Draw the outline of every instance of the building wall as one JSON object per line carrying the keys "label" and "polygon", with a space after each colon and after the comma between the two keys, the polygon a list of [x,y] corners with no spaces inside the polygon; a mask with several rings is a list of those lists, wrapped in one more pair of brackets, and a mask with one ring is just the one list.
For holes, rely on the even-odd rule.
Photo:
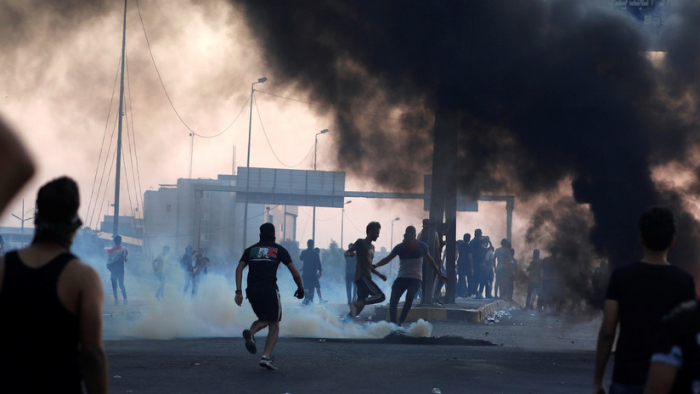
{"label": "building wall", "polygon": [[[118,228],[119,235],[131,237],[139,239],[143,237],[143,219],[137,218],[133,216],[124,216],[120,215],[119,218],[119,230]],[[102,222],[100,222],[100,231],[111,234],[113,232],[114,224],[114,215],[105,215]]]}
{"label": "building wall", "polygon": [[[178,179],[177,185],[160,187],[158,191],[146,191],[144,198],[144,211],[146,246],[154,256],[167,244],[171,249],[171,258],[182,255],[186,246],[202,247],[207,255],[215,259],[238,260],[243,250],[244,203],[235,203],[235,193],[212,191],[195,191],[195,186],[235,186],[236,177],[231,175],[221,175],[216,179]],[[297,207],[287,207],[287,225],[283,224],[285,207],[250,203],[248,207],[247,246],[258,241],[259,228],[261,224],[271,219],[277,230],[279,239],[290,238],[296,226]],[[290,230],[289,236],[281,232],[288,226]]]}

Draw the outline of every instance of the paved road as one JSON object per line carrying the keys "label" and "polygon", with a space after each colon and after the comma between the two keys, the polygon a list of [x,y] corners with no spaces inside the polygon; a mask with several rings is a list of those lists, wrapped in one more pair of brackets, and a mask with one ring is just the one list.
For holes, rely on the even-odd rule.
{"label": "paved road", "polygon": [[257,366],[258,357],[246,353],[241,338],[212,338],[208,339],[148,340],[123,340],[106,342],[110,366],[110,382],[113,393],[284,393],[300,394],[323,393],[410,393],[427,394],[437,387],[444,393],[581,393],[589,391],[594,354],[589,351],[534,351],[502,346],[485,346],[481,344],[422,344],[416,343],[390,344],[375,340],[329,340],[281,338],[276,349],[276,361],[281,370],[269,371]]}
{"label": "paved road", "polygon": [[[223,319],[224,326],[235,325],[225,337],[172,339],[168,340],[132,339],[134,331],[124,329],[145,319],[143,312],[154,306],[136,298],[126,307],[105,307],[105,338],[110,367],[110,385],[114,393],[275,393],[283,394],[330,393],[408,393],[429,394],[436,386],[444,393],[589,393],[592,376],[597,319],[547,315],[536,312],[513,310],[496,324],[484,324],[442,321],[433,321],[432,338],[402,339],[393,341],[347,339],[343,340],[298,338],[302,334],[281,338],[275,352],[280,371],[267,371],[257,365],[258,357],[245,352],[239,326],[251,318],[237,315]],[[150,320],[151,328],[156,329],[175,324],[186,325],[203,320],[210,322],[239,309],[225,306],[203,316],[191,311],[179,317],[173,312]],[[304,311],[287,310],[287,322],[296,321],[304,326]],[[343,305],[329,306],[335,315],[345,314]],[[199,311],[201,304],[170,305]],[[364,322],[372,315],[367,311]],[[261,347],[264,337],[258,339]]]}

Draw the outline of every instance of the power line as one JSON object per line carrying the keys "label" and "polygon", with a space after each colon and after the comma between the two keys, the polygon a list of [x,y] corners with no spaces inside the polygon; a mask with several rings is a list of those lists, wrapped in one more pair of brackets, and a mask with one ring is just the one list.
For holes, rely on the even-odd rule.
{"label": "power line", "polygon": [[350,218],[350,216],[346,214],[345,217],[347,217],[350,222],[355,229],[359,232],[362,233],[362,229],[361,231]]}
{"label": "power line", "polygon": [[[133,134],[133,109],[130,92],[130,75],[128,67],[128,55],[127,58],[126,66],[127,86],[128,108],[125,104],[125,114],[127,122],[126,123],[127,128],[126,133],[128,149],[130,158],[132,175],[131,173],[132,184],[134,183],[135,194],[136,193],[135,174],[133,160],[133,155],[130,134],[130,129],[129,124],[131,121],[131,131]],[[134,210],[129,184],[129,176],[125,158],[123,160],[124,165],[128,197],[132,214],[132,225],[135,225],[133,214]],[[138,199],[137,201],[137,209],[138,207]]]}
{"label": "power line", "polygon": [[107,179],[107,181],[105,185],[105,192],[103,195],[102,201],[99,205],[100,209],[98,213],[97,220],[99,224],[99,219],[101,215],[102,209],[104,205],[104,201],[106,197],[106,193],[109,183],[109,179],[111,176],[113,166],[116,161],[116,148],[112,157],[111,163]]}
{"label": "power line", "polygon": [[267,142],[273,154],[279,163],[288,168],[295,168],[302,164],[309,156],[314,146],[312,144],[310,149],[306,156],[298,163],[293,166],[291,166],[283,162],[276,153],[273,147],[265,130],[259,110],[257,103],[257,99],[254,99],[255,108],[258,115],[263,132]]}
{"label": "power line", "polygon": [[[153,257],[150,252],[150,247],[148,244],[148,232],[145,223],[145,205],[143,197],[143,191],[141,187],[140,171],[139,166],[136,142],[133,107],[130,85],[130,73],[129,69],[128,56],[126,56],[127,62],[127,86],[130,116],[129,119],[131,122],[131,134],[127,128],[127,138],[129,145],[129,152],[131,161],[132,179],[133,183],[137,209],[141,209],[141,214],[143,226],[142,227],[144,241],[143,248],[143,252],[149,261]],[[135,229],[137,228],[136,223],[137,218],[133,215],[132,220]],[[134,166],[134,157],[136,162]],[[128,187],[128,178],[127,185]]]}
{"label": "power line", "polygon": [[[111,176],[111,166],[110,168],[110,172],[107,177],[107,182],[103,191],[102,186],[105,179],[105,174],[107,170],[107,165],[110,159],[109,156],[117,127],[118,121],[118,117],[115,117],[112,132],[110,138],[110,142],[108,146],[107,153],[105,154],[102,172],[99,185],[97,189],[97,194],[95,197],[95,204],[93,207],[92,213],[89,220],[89,226],[93,225],[94,216],[100,199],[100,193],[103,193],[102,201],[104,202],[104,195],[106,194],[109,181],[109,176]],[[100,207],[100,211],[100,215],[102,207]],[[99,213],[97,219],[99,221]],[[116,149],[114,154],[116,156]]]}
{"label": "power line", "polygon": [[214,138],[220,136],[225,132],[233,125],[240,115],[248,102],[248,101],[243,105],[241,110],[234,120],[225,128],[220,132],[210,136],[200,134],[193,130],[184,120],[179,113],[174,105],[164,84],[161,75],[157,66],[152,52],[150,43],[142,17],[138,0],[136,0],[137,10],[147,44],[150,56],[159,80],[160,84],[171,107],[180,121],[190,132],[199,137],[204,138]]}
{"label": "power line", "polygon": [[[138,199],[137,197],[137,208],[139,205],[140,200],[140,206],[143,220],[143,230],[145,239],[148,239],[148,233],[145,224],[145,206],[142,187],[141,186],[140,171],[136,143],[135,129],[133,121],[133,109],[131,96],[130,83],[130,74],[128,70],[128,57],[127,59],[127,70],[128,92],[129,102],[131,110],[132,116],[130,117],[132,124],[132,130],[133,150],[134,156],[136,160],[136,172],[135,177],[138,181],[137,186]],[[144,241],[144,250],[150,260],[152,256],[148,256],[149,249]],[[133,171],[133,162],[132,164],[132,173]]]}
{"label": "power line", "polygon": [[[108,128],[109,120],[111,115],[111,111],[113,104],[119,73],[119,68],[121,61],[121,56],[120,58],[117,67],[111,98],[104,130],[103,134],[103,138],[100,151],[98,158],[90,196],[85,218],[87,222],[90,215],[90,211],[92,204],[92,200],[94,195],[96,182],[99,171],[105,140]],[[98,191],[99,194],[99,188]]]}

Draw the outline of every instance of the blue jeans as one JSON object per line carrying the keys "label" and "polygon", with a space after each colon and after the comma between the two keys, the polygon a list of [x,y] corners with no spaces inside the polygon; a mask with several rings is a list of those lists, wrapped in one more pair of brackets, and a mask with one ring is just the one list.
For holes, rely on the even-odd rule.
{"label": "blue jeans", "polygon": [[629,385],[612,382],[610,387],[609,394],[643,394],[644,390],[644,385]]}

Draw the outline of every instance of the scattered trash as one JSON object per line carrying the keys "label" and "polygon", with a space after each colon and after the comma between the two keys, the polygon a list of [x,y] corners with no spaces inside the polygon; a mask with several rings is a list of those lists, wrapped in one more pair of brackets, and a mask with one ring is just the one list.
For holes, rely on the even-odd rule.
{"label": "scattered trash", "polygon": [[438,388],[434,388],[432,391],[433,394],[440,394],[442,393],[440,389]]}
{"label": "scattered trash", "polygon": [[115,375],[114,378],[116,379],[120,379],[123,378],[119,375]]}
{"label": "scattered trash", "polygon": [[319,342],[324,343],[326,342],[326,339],[319,339]]}
{"label": "scattered trash", "polygon": [[517,310],[517,307],[508,307],[495,312],[493,315],[487,317],[484,322],[486,324],[492,324],[499,323],[504,320],[513,318],[512,317],[511,311]]}
{"label": "scattered trash", "polygon": [[199,366],[201,364],[199,363],[194,363],[195,366]]}

